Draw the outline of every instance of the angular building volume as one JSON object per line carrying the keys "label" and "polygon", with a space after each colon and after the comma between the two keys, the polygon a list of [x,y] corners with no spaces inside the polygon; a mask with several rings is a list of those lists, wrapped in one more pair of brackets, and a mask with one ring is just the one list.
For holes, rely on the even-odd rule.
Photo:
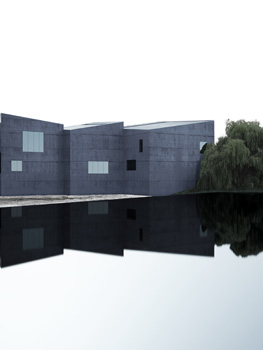
{"label": "angular building volume", "polygon": [[0,127],[0,196],[15,195],[63,195],[116,194],[135,194],[157,196],[168,195],[194,187],[198,178],[201,160],[203,155],[200,151],[204,148],[205,144],[214,142],[214,122],[209,120],[189,121],[160,122],[124,127],[122,122],[91,123],[69,127],[65,127],[61,124],[48,122],[15,116],[1,113]]}

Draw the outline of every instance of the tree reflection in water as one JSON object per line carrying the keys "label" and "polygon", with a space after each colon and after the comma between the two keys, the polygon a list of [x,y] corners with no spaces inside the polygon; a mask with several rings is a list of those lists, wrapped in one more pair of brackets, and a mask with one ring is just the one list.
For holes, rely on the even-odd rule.
{"label": "tree reflection in water", "polygon": [[225,244],[230,244],[230,249],[238,256],[246,257],[250,255],[256,255],[263,251],[263,194],[245,194],[223,193],[215,193],[213,194],[202,194],[198,195],[198,206],[202,219],[202,223],[215,233],[215,243],[217,246],[221,246]]}

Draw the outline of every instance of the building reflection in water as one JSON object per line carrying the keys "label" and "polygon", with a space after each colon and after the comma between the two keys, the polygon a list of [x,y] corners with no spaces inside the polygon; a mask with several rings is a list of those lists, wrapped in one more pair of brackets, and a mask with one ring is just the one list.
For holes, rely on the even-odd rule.
{"label": "building reflection in water", "polygon": [[68,222],[68,230],[66,231],[64,248],[76,250],[123,256],[124,242],[124,233],[123,229],[124,225],[123,218],[123,208],[120,201],[114,200],[112,201],[105,201],[68,204],[66,207]]}
{"label": "building reflection in water", "polygon": [[171,253],[207,256],[214,256],[214,243],[213,234],[203,227],[198,213],[196,201],[196,196],[180,196],[171,197],[157,197],[140,199],[136,199],[132,201],[126,201],[125,239],[124,242],[125,249]]}
{"label": "building reflection in water", "polygon": [[0,228],[0,241],[1,263],[1,267],[3,267],[21,263],[63,254],[63,235],[65,228],[63,219],[64,217],[64,211],[62,207],[55,205],[53,206],[28,206],[20,207],[2,208],[0,214],[1,219]]}
{"label": "building reflection in water", "polygon": [[3,267],[44,258],[62,254],[64,249],[69,249],[122,256],[125,249],[168,253],[196,255],[214,257],[214,234],[203,225],[198,212],[196,196],[172,196],[170,197],[156,197],[92,202],[24,207],[1,208],[0,238],[1,266]]}

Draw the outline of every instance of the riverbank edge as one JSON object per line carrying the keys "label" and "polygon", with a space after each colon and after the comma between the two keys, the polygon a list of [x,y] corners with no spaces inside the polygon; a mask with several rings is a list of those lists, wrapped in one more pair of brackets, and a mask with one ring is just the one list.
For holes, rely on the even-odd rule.
{"label": "riverbank edge", "polygon": [[110,195],[81,195],[77,196],[71,195],[46,195],[16,196],[0,196],[0,208],[14,207],[21,206],[28,206],[41,205],[56,204],[72,203],[81,202],[96,201],[109,200],[114,200],[134,198],[139,198],[148,197],[150,196],[142,195],[120,194],[114,194]]}
{"label": "riverbank edge", "polygon": [[202,194],[216,194],[227,193],[246,194],[263,194],[263,189],[258,189],[250,190],[252,189],[246,190],[239,190],[235,189],[231,190],[226,190],[204,191],[198,191],[193,189],[189,189],[191,190],[188,190],[176,193],[173,195],[190,195],[195,194],[193,195]]}

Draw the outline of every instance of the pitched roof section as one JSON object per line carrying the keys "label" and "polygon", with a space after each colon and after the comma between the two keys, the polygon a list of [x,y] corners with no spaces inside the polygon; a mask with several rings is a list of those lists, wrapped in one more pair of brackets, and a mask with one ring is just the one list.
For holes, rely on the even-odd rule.
{"label": "pitched roof section", "polygon": [[66,127],[64,127],[64,130],[73,130],[86,128],[100,126],[105,125],[118,123],[116,122],[98,122],[96,123],[90,123],[78,125]]}
{"label": "pitched roof section", "polygon": [[179,126],[193,124],[207,122],[209,122],[209,120],[201,120],[199,121],[169,121],[159,122],[144,124],[128,126],[124,127],[124,129],[147,130],[150,130],[164,128]]}
{"label": "pitched roof section", "polygon": [[[168,121],[151,123],[135,125],[127,126],[124,127],[124,129],[133,130],[149,130],[165,128],[179,126],[193,124],[207,122],[211,121],[209,120],[200,120],[198,121]],[[90,123],[72,126],[64,127],[64,130],[74,130],[93,127],[106,125],[118,123],[119,122],[99,122],[95,123]]]}

